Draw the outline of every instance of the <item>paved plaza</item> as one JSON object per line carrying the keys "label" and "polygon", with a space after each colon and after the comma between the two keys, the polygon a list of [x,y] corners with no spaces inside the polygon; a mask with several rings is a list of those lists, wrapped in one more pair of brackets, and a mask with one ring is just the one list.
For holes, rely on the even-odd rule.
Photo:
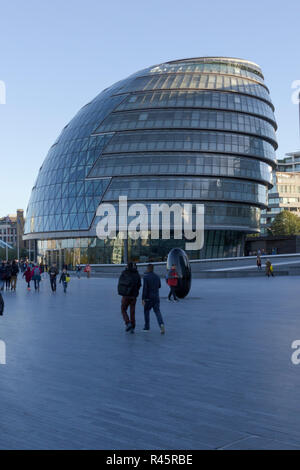
{"label": "paved plaza", "polygon": [[65,296],[60,285],[56,294],[51,293],[48,279],[42,282],[40,293],[27,292],[24,280],[19,280],[17,293],[4,293],[6,315],[0,319],[0,339],[6,341],[7,365],[0,365],[0,449],[279,449],[300,449],[300,367],[291,363],[291,343],[300,337],[300,277],[234,279],[194,279],[190,296],[177,304],[166,302],[167,288],[163,282],[161,307],[166,326],[166,336],[161,336],[153,315],[150,332],[142,333],[143,319],[140,298],[137,309],[137,329],[134,335],[125,333],[120,314],[120,298],[116,293],[117,279],[72,279]]}

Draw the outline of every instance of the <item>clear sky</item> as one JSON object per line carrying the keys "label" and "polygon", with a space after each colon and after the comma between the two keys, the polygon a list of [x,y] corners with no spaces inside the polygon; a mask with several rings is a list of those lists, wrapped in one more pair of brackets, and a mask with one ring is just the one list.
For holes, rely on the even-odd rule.
{"label": "clear sky", "polygon": [[0,4],[0,80],[6,84],[6,105],[0,103],[0,216],[15,212],[18,207],[26,209],[31,190],[39,169],[48,150],[62,129],[81,107],[106,87],[140,69],[157,63],[181,58],[203,56],[231,56],[252,60],[261,66],[274,103],[279,127],[278,134],[279,147],[277,157],[300,148],[298,108],[292,101],[292,83],[300,78],[300,58],[299,37],[300,3],[293,0],[278,2],[267,0],[253,0],[246,2],[234,0],[187,0],[105,0],[11,0]]}

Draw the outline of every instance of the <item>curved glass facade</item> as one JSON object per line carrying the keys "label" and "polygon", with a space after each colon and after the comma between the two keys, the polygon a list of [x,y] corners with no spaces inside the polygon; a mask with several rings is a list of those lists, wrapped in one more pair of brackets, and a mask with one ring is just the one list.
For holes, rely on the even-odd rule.
{"label": "curved glass facade", "polygon": [[195,90],[185,90],[183,91],[161,91],[140,93],[135,95],[130,95],[126,97],[116,109],[116,111],[130,110],[170,108],[184,108],[192,111],[195,108],[200,108],[220,110],[235,111],[252,115],[256,115],[270,121],[276,129],[273,111],[269,104],[255,98],[238,94],[227,92],[202,91],[201,93]]}
{"label": "curved glass facade", "polygon": [[208,176],[220,176],[251,180],[256,180],[271,185],[272,181],[271,167],[267,163],[239,156],[217,154],[213,155],[207,153],[169,152],[161,153],[163,152],[140,152],[138,153],[104,154],[96,161],[87,178],[94,178],[116,176],[136,176],[141,174],[154,175],[193,175],[198,174]]}
{"label": "curved glass facade", "polygon": [[[28,205],[25,229],[25,239],[34,240],[35,254],[49,258],[57,256],[68,264],[80,262],[103,263],[123,261],[125,252],[122,240],[98,240],[96,236],[96,209],[102,201],[116,203],[120,195],[132,202],[144,202],[148,207],[151,202],[166,201],[184,203],[188,201],[205,205],[205,245],[201,251],[188,253],[191,258],[197,258],[241,255],[243,251],[243,240],[246,233],[259,231],[260,210],[266,206],[266,190],[271,187],[271,172],[275,165],[275,151],[277,147],[274,108],[260,68],[256,64],[241,59],[209,57],[180,60],[160,64],[138,72],[106,89],[80,110],[62,132],[51,148],[40,170]],[[128,255],[136,261],[163,260],[171,248],[184,244],[184,240],[153,240],[149,237],[143,240],[128,241]]]}
{"label": "curved glass facade", "polygon": [[149,129],[201,129],[229,131],[258,135],[270,140],[276,147],[276,140],[274,127],[263,119],[245,114],[238,114],[234,112],[211,110],[161,110],[135,111],[114,113],[104,120],[104,121],[94,133],[113,132],[126,130]]}

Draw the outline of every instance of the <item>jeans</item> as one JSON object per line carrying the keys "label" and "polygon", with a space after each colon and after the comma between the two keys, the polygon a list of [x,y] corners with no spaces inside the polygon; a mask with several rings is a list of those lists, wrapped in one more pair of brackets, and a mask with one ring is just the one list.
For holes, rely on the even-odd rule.
{"label": "jeans", "polygon": [[65,281],[62,282],[63,286],[64,292],[65,294],[67,290],[67,286],[69,284]]}
{"label": "jeans", "polygon": [[169,301],[170,300],[172,295],[173,295],[173,299],[176,300],[177,300],[176,294],[175,292],[175,288],[177,287],[173,286],[168,286],[170,287],[170,291],[168,297]]}
{"label": "jeans", "polygon": [[0,290],[3,290],[4,288],[5,280],[1,279],[0,282]]}
{"label": "jeans", "polygon": [[53,292],[56,291],[56,277],[50,277],[50,280],[51,288]]}
{"label": "jeans", "polygon": [[39,288],[40,280],[38,279],[34,279],[34,284],[35,290],[39,290]]}
{"label": "jeans", "polygon": [[160,310],[160,300],[161,299],[157,298],[156,299],[152,299],[148,300],[145,301],[144,310],[145,325],[145,329],[149,329],[150,327],[150,311],[152,308],[156,316],[159,327],[164,323],[163,320]]}
{"label": "jeans", "polygon": [[[134,297],[123,296],[122,298],[121,307],[121,311],[124,321],[126,325],[130,322],[132,326],[133,330],[135,327],[135,312],[136,298]],[[127,313],[127,312],[128,307],[130,307],[130,320]]]}

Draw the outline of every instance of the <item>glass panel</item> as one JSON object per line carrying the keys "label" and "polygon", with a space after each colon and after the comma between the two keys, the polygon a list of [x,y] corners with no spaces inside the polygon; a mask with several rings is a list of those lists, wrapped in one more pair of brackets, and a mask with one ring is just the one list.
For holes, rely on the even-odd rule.
{"label": "glass panel", "polygon": [[272,170],[271,166],[258,160],[249,158],[229,155],[221,155],[180,152],[174,153],[170,152],[158,153],[118,154],[110,154],[102,155],[97,161],[88,176],[89,178],[112,176],[149,175],[176,175],[212,175],[230,177],[236,177],[263,181],[270,184],[272,177]]}
{"label": "glass panel", "polygon": [[225,153],[236,153],[248,156],[262,157],[263,159],[270,160],[274,165],[275,155],[274,148],[270,143],[258,138],[228,133],[205,131],[137,131],[133,132],[119,133],[114,136],[105,149],[105,153],[135,152],[171,150],[185,150],[204,151],[208,150]]}
{"label": "glass panel", "polygon": [[146,113],[142,111],[120,112],[109,115],[95,132],[102,132],[140,129],[187,128],[238,131],[242,133],[251,134],[264,137],[272,140],[276,150],[277,146],[274,127],[268,122],[262,119],[249,115],[223,111],[201,110],[190,109],[188,110],[150,110]]}

